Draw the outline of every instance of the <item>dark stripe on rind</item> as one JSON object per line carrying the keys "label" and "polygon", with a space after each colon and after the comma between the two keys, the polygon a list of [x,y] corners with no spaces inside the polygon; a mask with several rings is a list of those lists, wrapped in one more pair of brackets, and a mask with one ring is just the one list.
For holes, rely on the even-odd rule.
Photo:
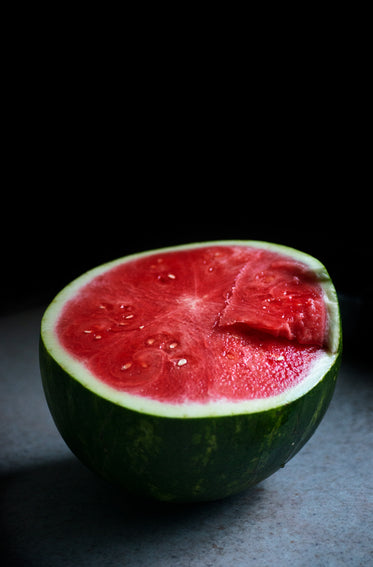
{"label": "dark stripe on rind", "polygon": [[40,366],[44,390],[49,407],[58,429],[70,449],[90,468],[108,480],[118,484],[131,493],[167,501],[189,502],[219,499],[241,491],[263,480],[289,461],[301,448],[312,435],[324,415],[332,396],[340,362],[340,354],[331,369],[314,388],[293,402],[271,410],[250,414],[200,418],[175,418],[155,416],[132,411],[107,400],[87,389],[60,367],[48,352],[41,338],[40,345]]}

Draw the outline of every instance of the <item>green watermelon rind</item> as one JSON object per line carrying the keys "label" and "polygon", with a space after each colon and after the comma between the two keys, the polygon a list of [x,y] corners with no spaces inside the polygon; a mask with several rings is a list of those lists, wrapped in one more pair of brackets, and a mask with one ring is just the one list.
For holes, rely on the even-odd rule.
{"label": "green watermelon rind", "polygon": [[293,402],[274,409],[256,413],[200,418],[190,418],[180,419],[140,413],[113,403],[88,390],[72,377],[50,356],[41,338],[40,345],[40,365],[44,390],[50,410],[59,431],[66,443],[77,457],[91,469],[107,480],[121,486],[130,493],[165,501],[186,502],[215,500],[237,493],[258,483],[286,464],[303,446],[315,431],[326,411],[332,397],[340,361],[340,354],[333,366],[313,389]]}
{"label": "green watermelon rind", "polygon": [[267,247],[306,263],[317,273],[323,289],[332,324],[330,330],[330,349],[303,388],[294,389],[289,397],[277,397],[249,402],[215,404],[205,409],[201,403],[198,410],[173,407],[150,401],[143,406],[132,396],[128,396],[103,388],[97,379],[85,375],[57,343],[53,334],[53,325],[64,302],[93,277],[122,262],[159,252],[152,251],[126,257],[91,270],[70,284],[56,297],[44,315],[40,340],[40,366],[43,385],[48,405],[57,427],[68,446],[83,463],[109,481],[119,485],[131,493],[166,501],[183,502],[215,500],[237,493],[258,483],[286,464],[303,446],[315,431],[327,409],[333,394],[342,353],[342,337],[338,304],[334,287],[324,267],[315,258],[287,247],[252,241],[225,241],[178,246],[160,250],[163,252],[212,245],[239,245]]}

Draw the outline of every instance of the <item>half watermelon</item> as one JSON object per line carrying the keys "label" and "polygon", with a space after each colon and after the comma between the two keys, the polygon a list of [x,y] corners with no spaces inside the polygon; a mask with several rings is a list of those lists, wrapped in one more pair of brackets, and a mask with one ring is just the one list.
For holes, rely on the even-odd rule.
{"label": "half watermelon", "polygon": [[70,448],[85,464],[105,478],[122,486],[132,493],[167,501],[196,501],[218,499],[238,492],[268,477],[295,455],[313,433],[325,413],[333,392],[341,355],[341,327],[336,292],[324,267],[313,257],[283,246],[255,241],[223,241],[179,246],[132,255],[95,268],[78,278],[61,291],[47,309],[42,320],[40,347],[40,367],[47,402],[58,429]]}

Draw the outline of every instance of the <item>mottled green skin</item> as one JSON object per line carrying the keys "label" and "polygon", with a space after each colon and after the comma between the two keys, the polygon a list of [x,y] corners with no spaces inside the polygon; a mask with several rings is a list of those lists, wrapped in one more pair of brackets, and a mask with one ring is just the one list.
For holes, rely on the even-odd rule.
{"label": "mottled green skin", "polygon": [[167,501],[191,502],[220,499],[243,490],[263,480],[288,462],[301,448],[311,436],[322,419],[331,399],[340,362],[340,355],[334,366],[316,386],[304,396],[291,403],[278,408],[253,414],[200,418],[171,418],[143,414],[124,408],[102,398],[87,389],[63,370],[49,354],[41,339],[40,346],[40,362],[43,384],[48,405],[60,433],[71,450],[89,467],[105,478],[122,486],[131,493]]}

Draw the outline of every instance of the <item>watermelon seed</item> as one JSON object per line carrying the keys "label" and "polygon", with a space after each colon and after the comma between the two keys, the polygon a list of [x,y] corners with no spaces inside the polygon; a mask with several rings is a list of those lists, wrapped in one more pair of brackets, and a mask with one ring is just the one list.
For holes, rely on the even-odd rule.
{"label": "watermelon seed", "polygon": [[151,345],[153,345],[155,341],[155,339],[154,338],[150,338],[146,340],[146,344]]}
{"label": "watermelon seed", "polygon": [[100,339],[103,337],[100,335],[95,335],[97,334],[94,335],[95,339]]}
{"label": "watermelon seed", "polygon": [[186,364],[187,364],[187,359],[183,358],[181,358],[177,363],[178,366],[180,367]]}
{"label": "watermelon seed", "polygon": [[178,345],[178,343],[177,342],[173,342],[169,344],[169,348],[172,349],[176,348]]}
{"label": "watermelon seed", "polygon": [[129,369],[132,365],[132,363],[130,362],[126,362],[128,363],[123,364],[121,368],[121,370],[125,370]]}
{"label": "watermelon seed", "polygon": [[176,276],[174,274],[170,273],[166,276],[168,276],[168,278],[172,279],[176,279]]}
{"label": "watermelon seed", "polygon": [[133,306],[129,304],[122,303],[119,305],[119,309],[129,311],[133,310]]}
{"label": "watermelon seed", "polygon": [[92,332],[92,330],[84,330],[83,332],[87,334],[91,334]]}

